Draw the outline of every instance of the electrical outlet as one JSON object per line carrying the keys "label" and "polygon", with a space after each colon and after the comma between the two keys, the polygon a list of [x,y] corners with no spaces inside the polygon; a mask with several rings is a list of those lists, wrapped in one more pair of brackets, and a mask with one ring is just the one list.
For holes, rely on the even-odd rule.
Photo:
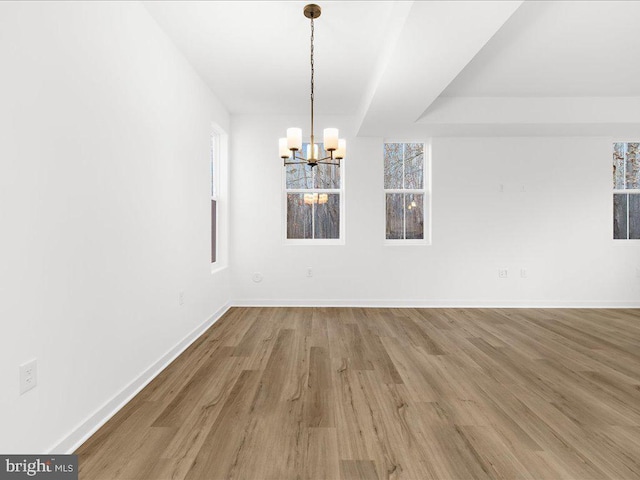
{"label": "electrical outlet", "polygon": [[179,306],[183,306],[185,302],[185,293],[184,291],[180,291],[178,295],[178,302]]}
{"label": "electrical outlet", "polygon": [[498,271],[498,277],[502,279],[507,278],[508,278],[508,269],[506,268],[499,268]]}
{"label": "electrical outlet", "polygon": [[521,268],[520,273],[520,277],[523,278],[527,278],[528,276],[528,274],[527,269],[523,268]]}
{"label": "electrical outlet", "polygon": [[252,279],[254,283],[258,283],[262,282],[263,278],[263,276],[261,273],[257,272],[253,274]]}
{"label": "electrical outlet", "polygon": [[30,361],[19,366],[20,380],[20,394],[23,394],[28,391],[34,388],[37,384],[37,359],[35,359]]}
{"label": "electrical outlet", "polygon": [[313,277],[313,271],[312,267],[307,267],[306,272],[306,276],[309,277]]}

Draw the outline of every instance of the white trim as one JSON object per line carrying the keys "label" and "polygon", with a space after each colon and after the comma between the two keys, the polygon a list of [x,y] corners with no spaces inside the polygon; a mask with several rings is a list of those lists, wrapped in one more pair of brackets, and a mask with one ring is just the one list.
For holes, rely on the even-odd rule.
{"label": "white trim", "polygon": [[230,267],[226,264],[219,265],[219,262],[214,262],[216,263],[211,263],[211,269],[210,273],[213,274],[218,273],[225,270]]}
{"label": "white trim", "polygon": [[609,137],[609,140],[610,138],[612,144],[615,143],[640,143],[640,141],[638,138],[630,140],[631,139],[620,139],[620,137]]}
{"label": "white trim", "polygon": [[216,322],[231,308],[231,303],[226,303],[203,323],[197,327],[160,358],[152,364],[128,385],[99,408],[83,422],[76,427],[55,445],[47,451],[51,454],[71,454],[110,419],[181,354],[210,327]]}
{"label": "white trim", "polygon": [[[640,244],[640,239],[628,239],[630,231],[630,204],[628,196],[640,194],[640,189],[627,189],[625,188],[621,189],[613,188],[612,203],[612,207],[615,205],[614,200],[614,195],[627,195],[627,208],[626,212],[627,220],[626,224],[627,228],[627,238],[618,239],[613,238],[614,245],[620,246],[624,243],[626,245],[636,245]],[[614,146],[617,143],[629,144],[630,143],[640,143],[639,140],[628,141],[626,140],[618,140],[614,139],[611,144],[612,146],[612,153],[615,153]],[[627,165],[626,156],[623,159],[623,180],[626,187],[626,171]],[[612,228],[615,224],[615,208],[611,209],[612,215]],[[625,147],[625,153],[626,151],[626,145]]]}
{"label": "white trim", "polygon": [[431,244],[425,239],[386,239],[386,237],[383,241],[383,245],[386,246],[427,246]]}
{"label": "white trim", "polygon": [[315,188],[313,189],[287,189],[286,192],[287,193],[313,194],[316,193],[326,193],[341,194],[343,190],[339,189],[327,189]]}
{"label": "white trim", "polygon": [[640,194],[640,189],[613,189],[613,193],[616,194]]}
{"label": "white trim", "polygon": [[237,300],[231,303],[235,307],[347,307],[370,308],[617,308],[627,308],[631,309],[640,308],[640,301],[636,300],[616,302],[604,301],[600,302],[564,301],[553,302],[545,301],[492,301],[470,300],[349,300],[345,299],[339,300],[297,300],[277,299],[273,300],[264,299],[260,300]]}
{"label": "white trim", "polygon": [[217,225],[216,258],[216,262],[209,262],[212,274],[222,270],[228,267],[229,257],[229,204],[228,200],[229,196],[229,134],[220,126],[212,121],[211,126],[211,138],[216,138],[215,147],[217,159],[216,166],[216,195],[210,197],[216,200],[216,207],[217,211],[216,216]]}
{"label": "white trim", "polygon": [[402,193],[405,194],[423,194],[428,190],[424,189],[385,189],[384,192],[386,194]]}
{"label": "white trim", "polygon": [[[215,243],[216,247],[215,256],[216,260],[210,262],[213,274],[213,267],[218,267],[220,250],[219,239],[219,228],[220,224],[219,217],[220,179],[220,169],[221,135],[220,130],[213,124],[210,139],[211,143],[210,162],[210,177],[211,201],[216,202],[215,215],[216,222],[215,229]],[[211,230],[214,231],[214,226],[211,224]]]}
{"label": "white trim", "polygon": [[618,247],[631,246],[636,246],[640,245],[640,239],[630,239],[626,238],[628,239],[613,239],[612,241],[614,246]]}
{"label": "white trim", "polygon": [[284,239],[284,246],[308,246],[312,245],[329,246],[341,246],[345,245],[344,239]]}

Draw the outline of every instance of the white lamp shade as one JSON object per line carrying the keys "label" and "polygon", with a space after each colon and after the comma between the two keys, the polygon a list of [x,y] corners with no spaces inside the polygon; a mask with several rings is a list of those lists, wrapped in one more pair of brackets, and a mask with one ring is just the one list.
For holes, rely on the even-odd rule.
{"label": "white lamp shade", "polygon": [[281,158],[290,158],[290,151],[288,147],[288,145],[287,138],[280,138],[279,141],[279,154]]}
{"label": "white lamp shade", "polygon": [[338,128],[324,128],[324,146],[325,150],[330,151],[336,150],[338,147]]}
{"label": "white lamp shade", "polygon": [[287,128],[287,146],[289,150],[300,150],[302,147],[302,130],[299,128]]}
{"label": "white lamp shade", "polygon": [[338,147],[336,151],[334,153],[334,158],[338,159],[342,159],[345,157],[346,153],[346,140],[344,139],[339,139],[338,142]]}

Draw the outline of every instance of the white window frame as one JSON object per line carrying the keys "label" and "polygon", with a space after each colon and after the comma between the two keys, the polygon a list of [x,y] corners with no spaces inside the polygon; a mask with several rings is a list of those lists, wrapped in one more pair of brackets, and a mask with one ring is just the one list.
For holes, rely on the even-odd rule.
{"label": "white window frame", "polygon": [[[216,241],[216,262],[210,262],[212,274],[228,268],[228,170],[229,166],[228,153],[229,137],[225,130],[213,122],[211,126],[210,143],[210,176],[210,200],[216,200],[216,219],[217,223],[216,232],[217,236]],[[210,207],[207,211],[211,212]],[[209,218],[211,221],[211,214]]]}
{"label": "white window frame", "polygon": [[[287,189],[286,184],[286,167],[282,167],[282,206],[281,211],[283,212],[282,221],[282,236],[284,245],[298,246],[303,245],[313,245],[330,246],[345,245],[345,209],[345,182],[346,177],[345,160],[342,159],[339,167],[333,166],[331,168],[340,168],[340,188],[336,189]],[[307,239],[291,239],[287,238],[287,194],[301,193],[312,194],[316,193],[339,194],[340,202],[340,211],[339,238],[335,239],[317,239],[313,238]],[[314,215],[312,215],[312,232],[314,228]],[[305,146],[309,141],[303,143],[303,151],[305,151]],[[304,165],[300,165],[305,168],[311,168]],[[323,168],[330,168],[325,166]],[[312,168],[318,168],[317,166]]]}
{"label": "white window frame", "polygon": [[[385,139],[382,146],[383,180],[383,199],[384,215],[382,233],[383,245],[388,246],[422,246],[431,245],[431,221],[432,217],[431,212],[432,208],[431,187],[431,142],[425,140]],[[403,144],[412,143],[419,143],[423,144],[423,170],[424,180],[422,189],[384,189],[384,144],[397,143]],[[423,239],[386,239],[386,196],[393,193],[412,194],[423,194],[423,211],[424,215],[423,222]],[[406,213],[403,219],[403,228],[406,236]],[[404,178],[404,161],[403,163],[403,180]]]}
{"label": "white window frame", "polygon": [[[640,189],[617,189],[613,188],[611,195],[611,206],[610,210],[611,214],[611,218],[610,225],[612,229],[611,233],[613,237],[614,211],[614,194],[640,194]],[[613,238],[614,245],[628,246],[635,245],[635,246],[640,245],[640,239],[619,239]],[[610,141],[610,161],[612,160],[613,148],[613,144],[618,143],[640,143],[640,139],[622,139],[612,138]],[[629,221],[629,208],[627,203],[627,233],[628,235]],[[626,185],[626,162],[624,163],[625,171],[624,177]]]}

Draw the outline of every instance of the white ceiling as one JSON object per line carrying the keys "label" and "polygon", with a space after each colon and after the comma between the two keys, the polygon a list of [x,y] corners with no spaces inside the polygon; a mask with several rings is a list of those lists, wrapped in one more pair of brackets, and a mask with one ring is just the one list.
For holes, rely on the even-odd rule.
{"label": "white ceiling", "polygon": [[[384,135],[407,126],[424,125],[447,118],[448,124],[465,122],[465,105],[458,103],[447,115],[448,99],[464,97],[640,97],[640,1],[467,0],[461,1],[321,1],[322,17],[316,21],[316,113],[354,115],[360,135]],[[306,114],[309,108],[309,21],[301,14],[306,1],[179,1],[147,2],[142,3],[232,113]],[[552,107],[548,114],[550,124],[557,116]],[[454,110],[464,116],[451,121]]]}
{"label": "white ceiling", "polygon": [[[144,3],[147,9],[232,113],[299,113],[308,111],[310,89],[310,21],[302,14],[306,1],[160,1]],[[322,16],[315,21],[316,109],[319,113],[338,114],[350,114],[357,110],[366,84],[381,50],[393,5],[391,1],[344,1],[332,2],[322,1]]]}
{"label": "white ceiling", "polygon": [[478,54],[444,92],[444,96],[614,96],[640,96],[640,1],[603,1],[529,1],[524,3],[486,46]]}

